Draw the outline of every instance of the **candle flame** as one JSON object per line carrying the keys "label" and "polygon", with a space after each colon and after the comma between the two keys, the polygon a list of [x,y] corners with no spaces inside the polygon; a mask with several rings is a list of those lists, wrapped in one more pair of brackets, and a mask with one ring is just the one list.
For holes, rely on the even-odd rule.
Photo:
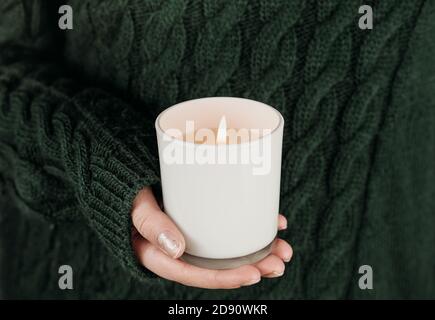
{"label": "candle flame", "polygon": [[227,131],[227,127],[225,115],[224,117],[223,115],[220,121],[217,133],[217,137],[216,142],[219,144],[226,143]]}

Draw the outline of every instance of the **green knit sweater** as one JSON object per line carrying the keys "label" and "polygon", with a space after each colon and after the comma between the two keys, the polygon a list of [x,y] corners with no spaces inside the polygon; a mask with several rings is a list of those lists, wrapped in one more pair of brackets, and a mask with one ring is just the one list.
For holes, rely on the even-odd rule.
{"label": "green knit sweater", "polygon": [[[72,1],[2,0],[0,6],[0,296],[8,298],[310,298],[435,298],[435,0],[321,0],[220,0],[76,0]],[[289,228],[281,236],[293,245],[295,255],[282,278],[264,280],[256,286],[235,290],[204,290],[186,287],[156,277],[137,263],[130,242],[132,200],[139,189],[149,185],[159,188],[159,172],[153,123],[158,113],[177,102],[207,96],[241,96],[265,102],[277,108],[285,117],[281,196],[281,211],[287,216]],[[358,29],[358,7],[370,3],[374,12],[374,30]],[[60,30],[58,8],[67,2],[74,9],[73,30]],[[60,290],[58,268],[66,263],[74,270],[74,290]],[[370,265],[373,270],[373,290],[361,290],[358,285],[360,265]]]}

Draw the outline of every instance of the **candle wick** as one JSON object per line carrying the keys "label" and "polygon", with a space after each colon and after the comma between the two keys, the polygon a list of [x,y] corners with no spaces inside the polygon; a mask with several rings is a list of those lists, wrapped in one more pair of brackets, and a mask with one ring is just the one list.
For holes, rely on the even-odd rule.
{"label": "candle wick", "polygon": [[219,144],[222,143],[226,143],[227,130],[226,119],[223,115],[220,121],[218,129],[216,142]]}

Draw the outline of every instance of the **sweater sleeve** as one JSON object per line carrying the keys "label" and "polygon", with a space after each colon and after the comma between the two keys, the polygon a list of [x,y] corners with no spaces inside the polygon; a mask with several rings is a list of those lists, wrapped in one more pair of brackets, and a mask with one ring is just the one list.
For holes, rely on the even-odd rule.
{"label": "sweater sleeve", "polygon": [[131,226],[130,212],[133,199],[141,188],[158,183],[158,163],[155,157],[154,123],[144,115],[136,113],[130,105],[102,90],[85,87],[67,77],[61,65],[36,58],[33,51],[7,46],[0,48],[0,181],[12,195],[21,209],[39,213],[59,223],[73,219],[83,219],[97,234],[103,243],[122,265],[138,276],[151,275],[136,261],[131,244]]}

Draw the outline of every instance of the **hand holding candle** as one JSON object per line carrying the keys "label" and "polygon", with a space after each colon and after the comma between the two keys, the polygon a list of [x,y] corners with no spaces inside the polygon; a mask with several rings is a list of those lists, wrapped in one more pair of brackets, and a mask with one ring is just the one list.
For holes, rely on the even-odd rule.
{"label": "hand holding candle", "polygon": [[277,229],[286,225],[285,217],[278,215],[283,124],[284,120],[278,111],[260,102],[241,98],[217,97],[187,101],[167,109],[159,115],[156,121],[163,199],[165,214],[158,207],[150,189],[143,190],[136,200],[132,214],[133,223],[138,232],[134,238],[135,249],[140,260],[147,268],[163,277],[188,285],[209,288],[233,288],[258,282],[261,276],[268,277],[281,276],[284,271],[284,261],[289,261],[292,254],[291,247],[282,240],[276,239]]}
{"label": "hand holding candle", "polygon": [[[284,263],[290,261],[292,254],[292,249],[284,240],[278,239],[274,241],[270,255],[255,264],[242,266],[237,268],[224,270],[216,270],[206,269],[191,265],[177,258],[183,254],[184,246],[184,239],[181,233],[169,217],[161,211],[150,188],[146,188],[138,194],[133,205],[132,218],[134,228],[132,241],[135,252],[140,263],[159,276],[185,285],[204,288],[225,289],[236,288],[256,283],[263,277],[277,277],[283,274],[285,268]],[[278,222],[278,229],[283,230],[288,226],[284,216],[279,215]],[[161,234],[169,234],[162,239]],[[179,244],[174,246],[174,240]]]}

